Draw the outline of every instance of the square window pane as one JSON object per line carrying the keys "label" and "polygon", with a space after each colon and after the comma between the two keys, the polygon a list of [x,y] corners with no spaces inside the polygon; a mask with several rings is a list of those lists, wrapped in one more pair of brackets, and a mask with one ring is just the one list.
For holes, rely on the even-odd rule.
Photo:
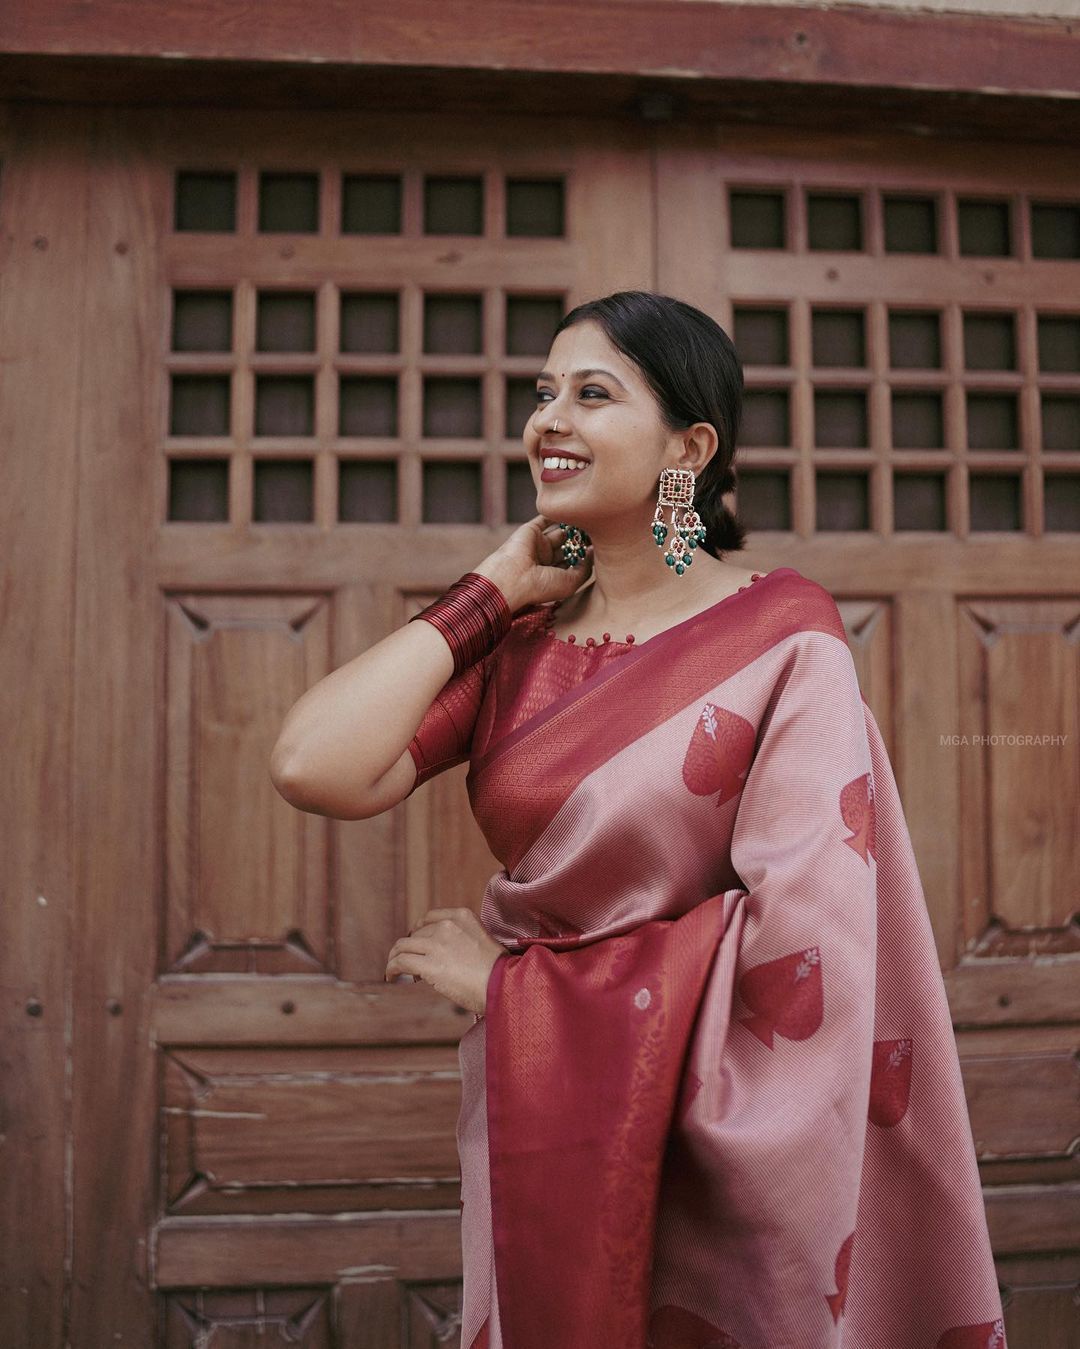
{"label": "square window pane", "polygon": [[507,523],[521,524],[532,518],[537,512],[537,492],[535,483],[528,462],[511,461],[506,464],[506,476]]}
{"label": "square window pane", "polygon": [[895,369],[909,368],[940,369],[942,364],[940,326],[939,312],[890,311],[888,320],[889,334],[889,358],[891,367]]}
{"label": "square window pane", "polygon": [[945,479],[942,474],[898,473],[894,479],[894,526],[897,531],[909,530],[942,532],[946,529],[946,502]]}
{"label": "square window pane", "polygon": [[427,177],[424,183],[424,233],[447,235],[453,234],[479,236],[483,233],[483,180],[479,176],[463,177]]}
{"label": "square window pane", "polygon": [[178,290],[173,292],[173,315],[171,345],[172,351],[200,351],[229,352],[232,346],[232,321],[233,307],[231,291]]}
{"label": "square window pane", "polygon": [[1072,373],[1080,371],[1080,316],[1038,315],[1038,363],[1040,371]]}
{"label": "square window pane", "polygon": [[749,389],[744,392],[742,421],[739,436],[740,443],[747,446],[778,447],[790,447],[789,390]]}
{"label": "square window pane", "polygon": [[756,470],[740,467],[737,471],[737,513],[749,530],[791,531],[791,517],[789,473],[784,470]]}
{"label": "square window pane", "polygon": [[313,518],[314,487],[313,478],[313,463],[309,460],[272,460],[254,462],[254,498],[253,521],[260,523],[310,523]]}
{"label": "square window pane", "polygon": [[545,357],[550,347],[555,329],[561,320],[564,310],[564,302],[561,296],[523,296],[507,295],[506,300],[506,354],[511,355],[533,355]]}
{"label": "square window pane", "polygon": [[814,395],[815,444],[816,448],[866,448],[868,444],[867,396],[864,390],[827,390],[815,389]]}
{"label": "square window pane", "polygon": [[314,377],[305,375],[288,376],[276,375],[256,375],[255,435],[280,437],[307,436],[314,434]]}
{"label": "square window pane", "polygon": [[483,434],[481,382],[478,378],[464,378],[429,376],[423,380],[423,420],[422,435],[427,438],[480,438]]}
{"label": "square window pane", "polygon": [[428,354],[478,354],[483,352],[483,322],[482,297],[474,294],[426,294],[423,303],[423,351]]}
{"label": "square window pane", "polygon": [[1044,521],[1046,530],[1075,532],[1080,530],[1080,476],[1075,474],[1047,473],[1044,479]]}
{"label": "square window pane", "polygon": [[341,459],[339,463],[338,520],[347,523],[395,523],[397,519],[397,461],[374,461]]}
{"label": "square window pane", "polygon": [[169,459],[169,485],[168,518],[169,522],[224,522],[228,520],[229,464],[228,459],[200,460]]}
{"label": "square window pane", "polygon": [[339,380],[339,436],[396,437],[398,433],[397,402],[397,379],[393,376],[376,376],[342,375]]}
{"label": "square window pane", "polygon": [[1080,204],[1062,203],[1033,203],[1031,209],[1032,254],[1035,259],[1080,259]]}
{"label": "square window pane", "polygon": [[1004,370],[1017,368],[1014,314],[981,314],[968,312],[963,315],[964,360],[966,369],[987,369]]}
{"label": "square window pane", "polygon": [[195,375],[173,374],[171,378],[170,436],[228,436],[230,432],[230,378],[229,374],[213,375]]}
{"label": "square window pane", "polygon": [[400,349],[399,322],[399,296],[393,292],[374,293],[353,292],[340,295],[340,348],[343,353],[397,353]]}
{"label": "square window pane", "polygon": [[812,362],[817,367],[841,366],[846,367],[862,367],[866,364],[864,318],[863,312],[859,310],[841,310],[817,309],[812,312]]}
{"label": "square window pane", "polygon": [[733,341],[742,365],[762,365],[787,366],[790,362],[788,317],[787,310],[782,308],[766,309],[750,307],[734,307]]}
{"label": "square window pane", "polygon": [[197,172],[181,171],[176,174],[174,227],[176,231],[215,232],[236,232],[236,174],[232,172]]}
{"label": "square window pane", "polygon": [[561,179],[538,180],[508,179],[506,183],[506,235],[513,237],[561,237],[565,235],[564,207],[564,185]]}
{"label": "square window pane", "polygon": [[1043,449],[1047,451],[1080,451],[1080,395],[1058,395],[1045,393],[1041,393],[1042,441]]}
{"label": "square window pane", "polygon": [[319,179],[316,173],[287,173],[261,172],[259,178],[258,230],[263,232],[317,233],[319,226]]}
{"label": "square window pane", "polygon": [[808,247],[813,250],[832,250],[857,251],[862,249],[861,199],[858,195],[807,193]]}
{"label": "square window pane", "polygon": [[427,461],[422,466],[422,523],[476,523],[481,520],[482,486],[482,472],[480,463],[466,462]]}
{"label": "square window pane", "polygon": [[909,253],[934,254],[938,252],[938,235],[937,202],[933,197],[886,197],[884,201],[884,240],[886,253]]}
{"label": "square window pane", "polygon": [[868,479],[866,473],[845,473],[819,472],[816,476],[816,513],[815,528],[819,531],[836,531],[849,532],[869,530],[869,498]]}
{"label": "square window pane", "polygon": [[784,193],[772,191],[748,191],[730,190],[729,197],[731,244],[732,248],[784,248],[786,244],[786,217]]}
{"label": "square window pane", "polygon": [[969,449],[1014,449],[1019,447],[1017,399],[1012,393],[980,393],[968,392],[966,396],[968,433],[967,442]]}
{"label": "square window pane", "polygon": [[892,441],[894,449],[944,449],[943,395],[938,391],[894,391],[891,396],[892,414]]}
{"label": "square window pane", "polygon": [[1009,256],[1012,250],[1009,205],[1008,201],[986,201],[974,199],[963,199],[958,202],[959,248],[962,256]]}
{"label": "square window pane", "polygon": [[402,188],[400,175],[369,175],[345,174],[342,184],[342,211],[341,234],[375,235],[379,234],[396,235],[402,232]]}
{"label": "square window pane", "polygon": [[505,382],[506,396],[506,419],[504,429],[504,436],[509,439],[523,439],[527,422],[537,410],[538,404],[535,380],[530,378],[507,378]]}
{"label": "square window pane", "polygon": [[261,291],[257,297],[256,350],[262,352],[310,352],[315,350],[316,330],[316,297],[311,292],[277,292]]}
{"label": "square window pane", "polygon": [[1014,475],[972,473],[969,481],[970,515],[970,526],[973,531],[996,531],[1017,532],[1021,531],[1021,500],[1020,479]]}

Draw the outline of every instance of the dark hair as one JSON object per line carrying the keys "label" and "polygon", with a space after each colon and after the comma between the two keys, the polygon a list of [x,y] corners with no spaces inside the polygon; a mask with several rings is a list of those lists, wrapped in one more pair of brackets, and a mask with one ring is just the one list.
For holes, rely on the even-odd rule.
{"label": "dark hair", "polygon": [[718,433],[718,448],[695,481],[694,509],[700,514],[707,532],[701,547],[713,557],[745,548],[746,526],[721,498],[737,484],[734,463],[744,387],[743,370],[730,337],[718,323],[698,308],[668,295],[636,290],[618,292],[578,305],[562,318],[552,336],[579,322],[595,320],[615,347],[639,368],[658,403],[662,420],[669,431],[685,429],[697,422],[709,422]]}

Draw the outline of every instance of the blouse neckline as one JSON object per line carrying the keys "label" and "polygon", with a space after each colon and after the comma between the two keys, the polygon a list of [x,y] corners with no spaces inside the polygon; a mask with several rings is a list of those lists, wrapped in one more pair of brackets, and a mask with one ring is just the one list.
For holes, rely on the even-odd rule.
{"label": "blouse neckline", "polygon": [[[562,601],[556,601],[552,604],[544,607],[544,622],[545,636],[563,646],[579,650],[602,650],[611,648],[628,649],[635,645],[634,634],[628,634],[625,641],[611,638],[610,634],[605,633],[600,641],[590,637],[579,643],[574,633],[561,638],[552,628],[556,609]],[[775,571],[767,573],[752,572],[751,582],[741,586],[735,591],[685,619],[636,644],[639,648],[680,629],[714,611],[743,592],[749,590],[752,583],[775,574]]]}

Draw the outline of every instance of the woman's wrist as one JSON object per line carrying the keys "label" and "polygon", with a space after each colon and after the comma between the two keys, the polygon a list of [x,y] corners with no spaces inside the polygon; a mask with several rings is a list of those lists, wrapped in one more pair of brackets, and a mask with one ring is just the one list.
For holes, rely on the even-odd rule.
{"label": "woman's wrist", "polygon": [[423,619],[438,628],[454,653],[454,676],[477,663],[494,649],[510,629],[512,613],[506,596],[493,579],[478,572],[470,572],[455,581],[444,593],[408,620]]}

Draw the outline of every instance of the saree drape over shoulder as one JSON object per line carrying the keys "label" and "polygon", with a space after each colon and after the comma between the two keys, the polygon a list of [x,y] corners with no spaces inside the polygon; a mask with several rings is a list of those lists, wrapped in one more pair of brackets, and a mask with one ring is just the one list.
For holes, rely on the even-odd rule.
{"label": "saree drape over shoulder", "polygon": [[510,951],[493,966],[485,1010],[460,1040],[463,1097],[457,1132],[462,1175],[463,1349],[1005,1349],[1002,1313],[951,1021],[923,893],[892,769],[875,720],[862,697],[838,608],[827,590],[786,566],[642,644],[575,648],[549,634],[541,606],[521,611],[496,652],[446,685],[411,746],[423,780],[467,758],[469,803],[501,868],[483,894],[481,922]]}

